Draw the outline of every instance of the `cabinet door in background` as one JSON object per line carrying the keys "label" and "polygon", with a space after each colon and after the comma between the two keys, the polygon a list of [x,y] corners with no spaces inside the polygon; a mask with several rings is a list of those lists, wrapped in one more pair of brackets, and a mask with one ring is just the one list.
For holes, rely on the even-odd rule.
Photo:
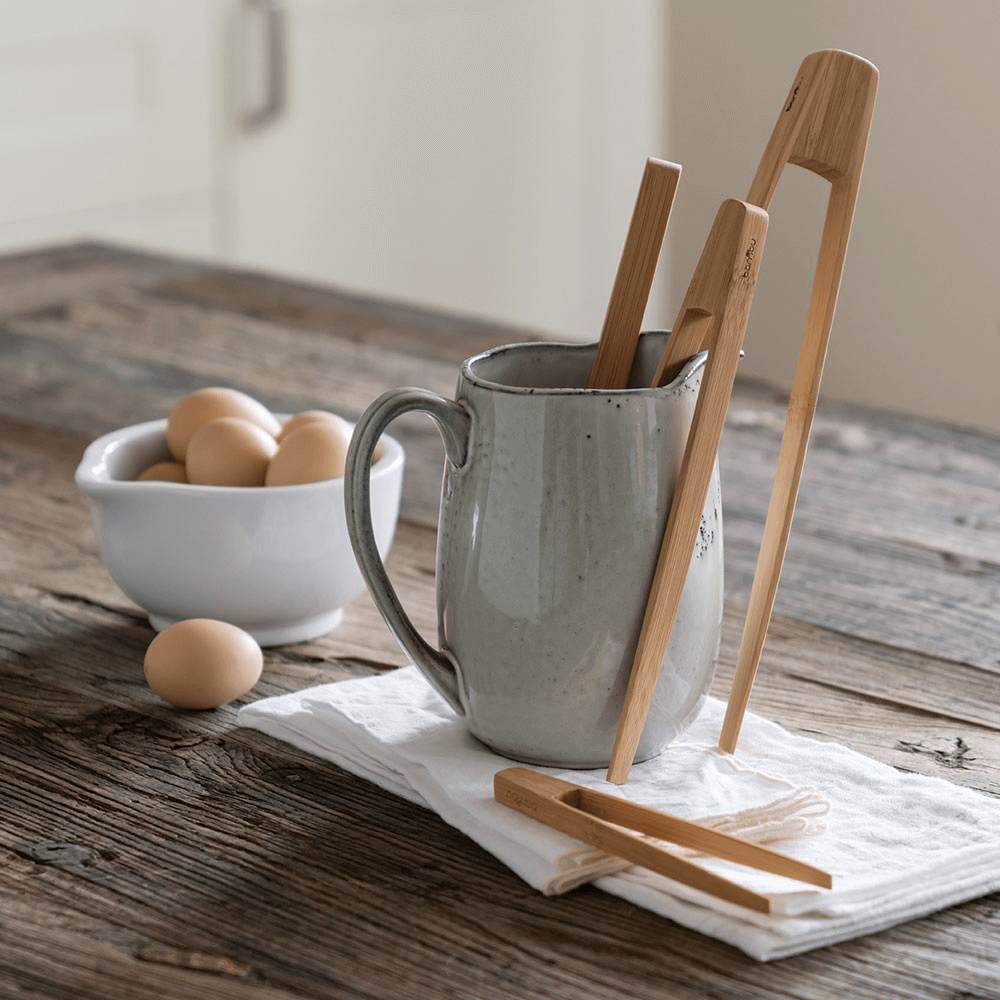
{"label": "cabinet door in background", "polygon": [[267,127],[237,135],[228,166],[227,249],[236,261],[355,290],[496,319],[577,339],[595,339],[599,334],[646,157],[670,158],[666,149],[664,5],[653,0],[623,4],[610,0],[447,0],[430,4],[384,0],[286,0],[287,89],[284,113]]}
{"label": "cabinet door in background", "polygon": [[218,25],[220,5],[212,0],[34,0],[0,7],[0,245],[7,247],[86,236],[112,238],[198,253],[215,250],[215,160],[220,113],[221,50]]}

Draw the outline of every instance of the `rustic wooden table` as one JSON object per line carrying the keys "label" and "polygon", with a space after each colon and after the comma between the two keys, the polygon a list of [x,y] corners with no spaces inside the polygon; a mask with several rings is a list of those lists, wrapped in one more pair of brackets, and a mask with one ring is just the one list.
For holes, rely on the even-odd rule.
{"label": "rustic wooden table", "polygon": [[[152,630],[105,573],[73,472],[87,441],[112,428],[165,415],[176,398],[201,385],[228,383],[244,389],[279,411],[325,406],[355,417],[383,389],[412,383],[450,394],[460,358],[517,336],[508,330],[275,280],[106,247],[82,246],[0,258],[0,995],[14,998],[527,998],[963,998],[1000,996],[1000,897],[987,897],[867,938],[762,966],[730,948],[593,889],[545,899],[439,818],[320,761],[235,723],[237,705],[202,713],[172,710],[145,687],[141,664]],[[818,415],[775,615],[751,707],[793,730],[836,740],[901,769],[937,775],[1000,795],[1000,438],[823,402]],[[721,456],[725,513],[728,606],[716,693],[725,698],[776,457],[785,400],[765,386],[740,384],[732,405]],[[389,567],[419,625],[433,635],[433,532],[442,450],[431,422],[414,416],[394,425],[410,454],[403,517]],[[365,594],[351,605],[340,628],[323,640],[267,651],[264,678],[248,699],[394,667],[403,657]]]}

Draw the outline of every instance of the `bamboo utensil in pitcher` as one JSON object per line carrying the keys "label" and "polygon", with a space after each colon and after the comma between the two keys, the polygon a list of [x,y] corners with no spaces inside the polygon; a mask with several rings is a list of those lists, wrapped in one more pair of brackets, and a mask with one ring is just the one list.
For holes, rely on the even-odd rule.
{"label": "bamboo utensil in pitcher", "polygon": [[589,383],[590,388],[614,389],[626,387],[640,333],[641,325],[681,171],[680,165],[651,158],[646,163],[637,198],[611,295]]}
{"label": "bamboo utensil in pitcher", "polygon": [[[786,163],[794,163],[819,174],[832,184],[809,307],[749,608],[719,746],[727,752],[733,752],[764,642],[783,561],[818,392],[854,212],[877,89],[878,70],[863,58],[834,49],[812,53],[803,61],[751,185],[748,202],[767,209]],[[633,760],[627,748],[641,731],[655,679],[653,653],[647,653],[640,678],[627,694],[608,778],[623,783]],[[683,351],[693,348],[677,339],[670,362],[683,360]],[[654,604],[658,584],[654,581],[647,618]],[[660,618],[669,618],[669,607]]]}
{"label": "bamboo utensil in pitcher", "polygon": [[747,615],[719,745],[724,751],[733,753],[764,644],[785,553],[829,341],[863,167],[878,84],[878,69],[861,57],[838,50],[824,50],[810,54],[802,64],[752,182],[747,201],[767,209],[786,163],[797,164],[829,180],[831,188],[806,320]]}
{"label": "bamboo utensil in pitcher", "polygon": [[677,363],[707,347],[708,357],[646,607],[607,776],[610,782],[624,783],[634,759],[681,598],[714,465],[746,327],[768,220],[765,210],[729,199],[719,209],[656,373],[654,384],[666,384],[673,376]]}

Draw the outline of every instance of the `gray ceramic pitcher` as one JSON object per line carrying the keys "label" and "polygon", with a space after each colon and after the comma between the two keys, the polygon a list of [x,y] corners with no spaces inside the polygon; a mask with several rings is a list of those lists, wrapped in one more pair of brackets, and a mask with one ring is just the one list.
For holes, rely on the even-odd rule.
{"label": "gray ceramic pitcher", "polygon": [[[649,389],[667,334],[648,333],[642,336],[629,384],[635,388],[604,390],[586,389],[597,345],[517,344],[495,348],[462,363],[454,402],[420,388],[390,390],[371,404],[357,424],[347,458],[345,498],[349,532],[357,559],[377,606],[405,653],[446,699],[474,736],[504,756],[528,763],[585,768],[605,767],[609,761],[639,632],[706,357],[693,358],[670,386]],[[375,545],[371,525],[368,472],[377,440],[395,416],[414,410],[427,412],[441,429],[446,455],[437,542],[438,649],[424,640],[404,613]],[[672,636],[635,760],[656,755],[693,720],[713,676],[720,636],[723,570],[719,484],[716,468]]]}

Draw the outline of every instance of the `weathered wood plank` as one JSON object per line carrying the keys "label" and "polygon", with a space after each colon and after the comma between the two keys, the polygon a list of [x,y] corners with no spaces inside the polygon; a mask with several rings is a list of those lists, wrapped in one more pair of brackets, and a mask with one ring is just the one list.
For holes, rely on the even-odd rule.
{"label": "weathered wood plank", "polygon": [[[234,726],[237,704],[202,713],[172,710],[145,687],[140,662],[153,631],[105,573],[72,472],[88,439],[116,426],[162,415],[185,392],[211,382],[235,383],[279,410],[324,405],[353,417],[384,388],[413,383],[449,394],[462,356],[520,336],[499,328],[267,278],[104,247],[75,247],[0,259],[0,704],[0,990],[12,997],[483,997],[859,998],[998,998],[997,894],[864,939],[762,967],[730,948],[592,890],[544,899],[439,818],[278,741]],[[881,760],[1000,795],[997,637],[1000,627],[1000,437],[823,402],[818,415],[778,603],[750,708],[798,731],[844,743]],[[777,452],[786,401],[765,386],[739,383],[722,446],[728,601],[716,693],[725,698]],[[328,637],[267,652],[261,684],[241,701],[391,668],[404,658],[365,594]],[[405,512],[388,565],[408,610],[429,639],[434,639],[433,523],[442,451],[429,420],[398,424],[411,462]]]}
{"label": "weathered wood plank", "polygon": [[361,340],[384,349],[454,362],[510,340],[538,340],[539,334],[528,329],[518,330],[474,317],[450,316],[387,300],[379,300],[254,272],[217,270],[173,278],[158,283],[155,290],[159,297],[211,307],[227,313],[262,319],[290,329],[324,331],[349,340]]}
{"label": "weathered wood plank", "polygon": [[[775,609],[781,614],[901,648],[964,661],[996,674],[1000,665],[996,640],[1000,627],[1000,438],[843,406],[822,406],[807,461]],[[781,430],[772,392],[745,385],[734,399],[720,455],[728,599],[741,605],[747,603],[763,524],[761,512],[769,495]]]}
{"label": "weathered wood plank", "polygon": [[0,318],[60,308],[69,298],[90,295],[125,285],[137,288],[203,272],[203,267],[177,258],[152,255],[110,246],[87,243],[69,246],[57,246],[28,253],[0,254],[0,286],[4,290],[0,302]]}
{"label": "weathered wood plank", "polygon": [[117,940],[112,927],[98,929],[93,920],[82,920],[69,911],[17,893],[0,892],[0,908],[5,916],[0,954],[0,985],[9,999],[46,997],[50,1000],[86,1000],[127,995],[134,1000],[270,1000],[289,1000],[297,994],[263,985],[250,966],[239,964],[226,957],[153,943],[139,944]]}
{"label": "weathered wood plank", "polygon": [[[0,482],[5,484],[5,512],[0,528],[0,568],[7,583],[4,596],[74,608],[74,599],[102,605],[142,623],[142,615],[121,595],[100,564],[85,505],[69,476],[83,443],[79,436],[39,429],[28,423],[0,419],[5,444],[0,455]],[[762,684],[770,673],[779,673],[785,685],[793,677],[804,698],[803,715],[809,716],[818,684],[833,698],[845,693],[860,694],[866,704],[873,699],[937,714],[940,720],[997,728],[1000,711],[996,707],[994,675],[965,663],[913,654],[885,643],[860,642],[850,636],[781,616],[775,619],[765,651]],[[301,685],[304,671],[316,676],[315,665],[331,654],[361,665],[397,664],[403,659],[366,595],[361,596],[343,628],[333,635],[297,648],[294,681]],[[432,532],[404,523],[389,565],[419,626],[431,640],[436,631],[432,577],[434,555]],[[727,610],[727,634],[722,656],[724,666],[734,659],[741,609],[731,605]],[[91,614],[86,602],[78,609]]]}
{"label": "weathered wood plank", "polygon": [[[825,407],[818,418],[776,606],[780,613],[946,657],[956,656],[987,669],[997,669],[995,636],[1000,625],[1000,494],[1000,443],[991,436],[871,414],[857,408]],[[0,340],[0,374],[11,387],[18,415],[95,434],[131,421],[163,415],[182,394],[201,385],[232,381],[276,408],[292,410],[324,405],[354,416],[384,388],[414,382],[447,394],[454,382],[455,365],[317,332],[289,329],[195,305],[162,302],[149,293],[128,291],[70,303],[63,317],[44,316],[10,322]],[[746,603],[760,537],[760,509],[770,490],[784,404],[779,396],[742,386],[736,395],[721,454],[729,600]],[[411,517],[434,520],[443,451],[431,422],[411,415],[395,427],[411,457],[404,495],[404,512]],[[234,378],[233,356],[249,358]],[[845,455],[850,457],[851,478],[844,478]],[[855,572],[861,558],[865,574]]]}
{"label": "weathered wood plank", "polygon": [[[918,710],[953,722],[968,723],[1000,731],[1000,704],[997,699],[997,680],[991,673],[962,662],[913,653],[888,644],[859,639],[783,616],[772,619],[767,649],[768,670],[780,672],[784,676],[860,695],[866,699]],[[741,609],[729,607],[734,613],[726,618],[734,643]]]}
{"label": "weathered wood plank", "polygon": [[[557,901],[540,897],[432,814],[255,733],[225,727],[213,736],[192,734],[183,712],[151,719],[138,698],[131,708],[109,706],[104,698],[57,690],[37,676],[10,683],[7,705],[1,715],[3,779],[22,805],[17,815],[0,818],[6,851],[0,886],[36,913],[55,913],[77,937],[140,959],[178,953],[221,970],[310,997],[402,995],[416,978],[426,995],[620,997],[623,977],[646,984],[633,995],[695,997],[703,990],[706,973],[724,995],[738,997],[851,995],[861,997],[919,996],[924,981],[948,982],[951,988],[985,986],[996,971],[989,917],[997,902],[984,900],[920,923],[926,950],[914,964],[903,929],[763,968],[728,948],[590,890]],[[947,942],[956,932],[984,957],[950,956]],[[25,718],[31,708],[31,724],[6,729],[10,714]],[[860,946],[859,962],[835,962]],[[21,940],[19,958],[30,957],[32,942]],[[419,897],[419,926],[409,902]],[[873,983],[871,969],[882,964],[884,973]]]}

